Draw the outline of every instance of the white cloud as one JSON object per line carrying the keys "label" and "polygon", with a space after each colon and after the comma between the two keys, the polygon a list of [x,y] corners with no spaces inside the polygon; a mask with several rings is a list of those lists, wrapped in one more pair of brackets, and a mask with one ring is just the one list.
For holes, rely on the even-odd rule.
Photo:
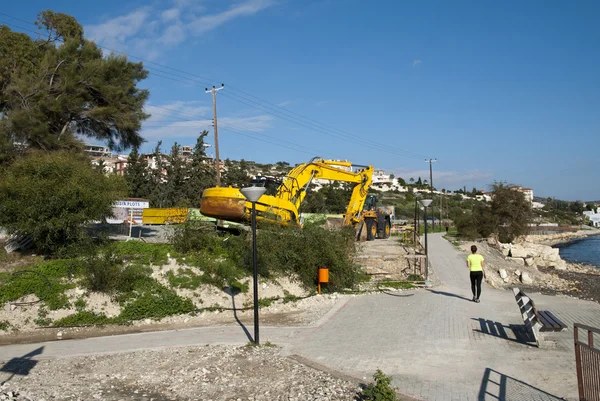
{"label": "white cloud", "polygon": [[149,119],[145,121],[145,124],[152,124],[166,120],[192,120],[212,117],[211,114],[212,110],[210,106],[204,106],[202,102],[198,101],[177,101],[175,102],[158,105],[147,105],[144,107],[144,111],[152,116]]}
{"label": "white cloud", "polygon": [[412,62],[413,67],[419,66],[417,65],[422,64],[422,60],[416,59]]}
{"label": "white cloud", "polygon": [[181,9],[176,7],[174,8],[168,9],[162,12],[161,15],[163,21],[168,21],[177,20],[179,17],[181,13]]}
{"label": "white cloud", "polygon": [[129,39],[136,35],[142,30],[150,15],[150,8],[143,7],[123,16],[116,17],[101,24],[86,26],[85,29],[86,35],[91,39],[98,42],[107,47],[119,47]]}
{"label": "white cloud", "polygon": [[125,15],[115,17],[99,24],[91,25],[85,27],[86,36],[104,47],[127,53],[134,52],[145,58],[155,59],[167,48],[183,42],[189,37],[198,37],[229,22],[242,17],[250,17],[267,8],[276,4],[276,0],[246,0],[232,5],[223,11],[207,13],[205,7],[193,1],[179,0],[174,0],[172,7],[162,10],[155,6],[146,6],[135,10]]}
{"label": "white cloud", "polygon": [[201,16],[190,23],[190,28],[197,34],[201,34],[214,29],[223,24],[233,19],[243,16],[251,16],[264,9],[271,6],[275,3],[273,0],[249,0],[242,3],[239,3],[232,6],[227,10],[219,13]]}
{"label": "white cloud", "polygon": [[172,25],[166,28],[163,34],[158,38],[158,42],[165,45],[175,45],[182,42],[186,36],[184,28],[181,24],[177,23],[179,24]]}
{"label": "white cloud", "polygon": [[[212,131],[212,108],[197,101],[186,102],[179,101],[166,104],[145,106],[145,112],[153,115],[143,123],[142,136],[151,144],[159,140],[175,140],[182,144],[187,144],[194,141],[202,130]],[[248,131],[261,132],[271,127],[273,118],[269,115],[254,115],[256,116],[233,117],[225,116],[218,119],[220,130],[246,131],[247,135],[254,135]]]}
{"label": "white cloud", "polygon": [[286,100],[282,102],[281,101],[278,105],[277,103],[277,106],[282,107],[288,106],[288,105],[292,104],[292,101],[290,100]]}

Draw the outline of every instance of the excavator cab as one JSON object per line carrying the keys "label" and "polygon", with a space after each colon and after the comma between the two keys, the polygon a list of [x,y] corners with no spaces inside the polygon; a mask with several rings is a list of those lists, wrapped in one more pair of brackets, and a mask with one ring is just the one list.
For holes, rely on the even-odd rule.
{"label": "excavator cab", "polygon": [[389,238],[391,231],[391,218],[390,214],[377,207],[377,197],[374,195],[368,195],[365,200],[362,215],[364,222],[364,227],[367,231],[366,241],[370,241],[379,238]]}
{"label": "excavator cab", "polygon": [[376,210],[377,208],[377,197],[374,195],[367,195],[367,197],[366,197],[363,209],[364,210],[368,211],[369,210]]}

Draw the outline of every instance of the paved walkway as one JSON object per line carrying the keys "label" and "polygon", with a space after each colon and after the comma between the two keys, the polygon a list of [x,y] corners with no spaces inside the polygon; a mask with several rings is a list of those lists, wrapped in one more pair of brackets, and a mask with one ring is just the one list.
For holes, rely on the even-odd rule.
{"label": "paved walkway", "polygon": [[[512,292],[496,290],[484,285],[481,304],[472,303],[465,258],[437,233],[428,238],[434,286],[431,290],[419,290],[355,297],[340,303],[313,327],[261,327],[261,340],[282,345],[287,353],[299,355],[334,370],[369,380],[377,368],[393,378],[393,384],[406,394],[428,401],[477,400],[516,401],[578,399],[572,338],[574,321],[600,328],[600,304],[565,298],[530,294],[540,309],[552,309],[568,326],[569,330],[548,335],[549,345],[541,350],[522,341],[522,323]],[[6,361],[32,353],[38,354],[35,358],[119,352],[137,349],[216,343],[247,344],[248,338],[238,325],[117,336],[0,347],[0,360]]]}

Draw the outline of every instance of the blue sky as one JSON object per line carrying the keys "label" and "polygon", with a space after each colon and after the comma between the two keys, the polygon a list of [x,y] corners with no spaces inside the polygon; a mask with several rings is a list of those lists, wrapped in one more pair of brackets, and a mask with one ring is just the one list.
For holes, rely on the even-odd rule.
{"label": "blue sky", "polygon": [[[408,179],[430,175],[425,158],[435,158],[433,183],[438,188],[455,189],[465,186],[485,189],[495,180],[531,187],[537,196],[574,200],[600,200],[599,172],[600,168],[600,1],[456,1],[272,0],[213,0],[113,1],[94,2],[43,0],[12,3],[7,15],[34,22],[37,12],[48,8],[75,16],[85,29],[87,37],[108,48],[144,59],[151,76],[141,84],[152,92],[146,110],[154,115],[144,124],[145,150],[150,151],[161,138],[165,151],[175,142],[193,145],[198,132],[208,128],[211,132],[208,142],[213,143],[211,96],[204,91],[205,86],[226,84],[218,94],[219,139],[220,157],[270,162],[284,160],[297,164],[315,156],[350,160],[358,164],[371,164]],[[0,23],[9,23],[30,29],[34,28],[0,14]]]}

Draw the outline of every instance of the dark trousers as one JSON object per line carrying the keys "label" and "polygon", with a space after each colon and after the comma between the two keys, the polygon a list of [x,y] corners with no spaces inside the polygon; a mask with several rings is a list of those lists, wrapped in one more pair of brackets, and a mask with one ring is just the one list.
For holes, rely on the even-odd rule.
{"label": "dark trousers", "polygon": [[481,271],[471,271],[470,274],[471,285],[473,296],[477,299],[479,299],[481,292],[481,287],[483,276],[483,272]]}

